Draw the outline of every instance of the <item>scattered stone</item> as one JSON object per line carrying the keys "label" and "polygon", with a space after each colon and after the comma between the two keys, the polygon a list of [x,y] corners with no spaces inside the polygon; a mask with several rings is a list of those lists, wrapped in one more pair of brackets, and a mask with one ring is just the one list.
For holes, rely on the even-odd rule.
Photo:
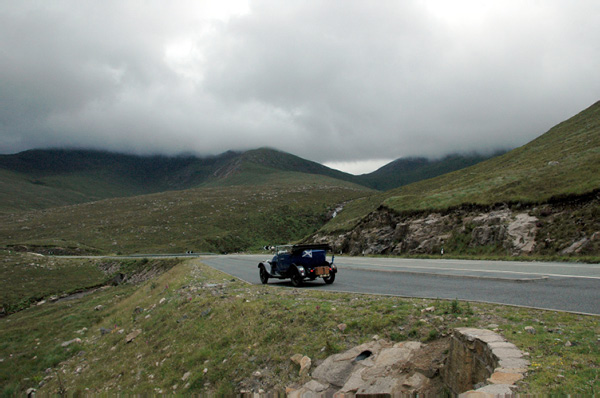
{"label": "scattered stone", "polygon": [[43,300],[39,302],[35,305],[39,306],[45,304],[46,302],[47,301]]}
{"label": "scattered stone", "polygon": [[584,237],[580,240],[575,242],[561,252],[563,254],[568,254],[579,253],[588,245],[590,241],[587,237]]}
{"label": "scattered stone", "polygon": [[102,305],[98,305],[94,307],[94,310],[96,311],[100,311],[105,308],[104,307],[103,305]]}
{"label": "scattered stone", "polygon": [[106,328],[101,327],[99,330],[102,336],[103,335],[111,333],[111,330]]}
{"label": "scattered stone", "polygon": [[209,308],[201,312],[201,316],[204,317],[205,317],[211,314],[212,312],[212,308]]}
{"label": "scattered stone", "polygon": [[328,386],[327,384],[322,384],[315,380],[312,380],[306,384],[305,387],[306,389],[319,393],[324,391],[327,390]]}
{"label": "scattered stone", "polygon": [[527,333],[535,335],[537,333],[535,328],[531,326],[528,326],[524,328],[524,329]]}
{"label": "scattered stone", "polygon": [[163,304],[166,300],[166,298],[162,298],[159,300],[159,304]]}
{"label": "scattered stone", "polygon": [[303,355],[301,354],[295,354],[289,359],[293,362],[299,365],[300,365],[301,360],[303,357]]}
{"label": "scattered stone", "polygon": [[[140,329],[136,329],[127,335],[125,341],[126,339],[126,343],[130,343],[132,341],[138,336],[140,335],[142,331]],[[123,330],[122,328],[121,330]]]}
{"label": "scattered stone", "polygon": [[206,368],[205,369],[204,367],[203,372],[205,375],[208,371],[208,369]]}
{"label": "scattered stone", "polygon": [[565,347],[570,347],[574,345],[572,342],[568,341],[565,343]]}
{"label": "scattered stone", "polygon": [[300,370],[299,374],[302,375],[307,375],[309,370],[310,370],[312,363],[311,359],[309,357],[305,356],[303,356],[300,362]]}
{"label": "scattered stone", "polygon": [[37,390],[34,388],[30,388],[26,390],[26,393],[27,397],[31,397],[35,396],[35,394]]}
{"label": "scattered stone", "polygon": [[496,324],[489,324],[487,327],[490,329],[496,329],[500,326]]}
{"label": "scattered stone", "polygon": [[188,319],[188,315],[186,314],[184,314],[182,318],[181,318],[176,321],[177,323],[181,323],[185,320]]}
{"label": "scattered stone", "polygon": [[433,312],[435,311],[435,307],[433,306],[431,306],[421,310],[422,313],[428,313]]}
{"label": "scattered stone", "polygon": [[260,371],[256,371],[253,373],[253,377],[257,378],[261,378],[262,377],[262,373]]}
{"label": "scattered stone", "polygon": [[344,323],[341,323],[337,325],[338,330],[341,330],[339,331],[344,332],[347,327],[348,326]]}
{"label": "scattered stone", "polygon": [[191,372],[189,371],[185,373],[184,374],[181,379],[181,380],[185,382],[191,375]]}
{"label": "scattered stone", "polygon": [[63,342],[61,345],[62,347],[66,347],[74,343],[80,344],[83,341],[79,338],[75,338],[75,339]]}

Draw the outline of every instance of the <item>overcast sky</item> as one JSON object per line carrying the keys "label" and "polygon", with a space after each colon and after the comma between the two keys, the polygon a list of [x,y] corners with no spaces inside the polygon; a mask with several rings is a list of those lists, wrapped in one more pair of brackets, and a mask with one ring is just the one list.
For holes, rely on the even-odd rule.
{"label": "overcast sky", "polygon": [[355,1],[351,0],[165,1],[141,0],[53,1],[0,0],[0,153],[13,153],[32,148],[59,147],[91,148],[143,154],[155,153],[174,154],[185,152],[201,155],[271,146],[321,163],[364,162],[360,173],[380,163],[404,156],[438,156],[454,152],[484,151],[520,146],[600,99],[600,2],[596,0],[491,1],[477,0]]}

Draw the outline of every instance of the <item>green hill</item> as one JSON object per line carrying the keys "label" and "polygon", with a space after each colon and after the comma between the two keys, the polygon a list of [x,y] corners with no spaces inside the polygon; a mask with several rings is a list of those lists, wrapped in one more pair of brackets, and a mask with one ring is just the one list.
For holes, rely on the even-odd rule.
{"label": "green hill", "polygon": [[35,211],[0,215],[0,235],[4,244],[13,247],[21,245],[36,251],[123,253],[204,251],[227,252],[257,248],[267,244],[284,243],[298,240],[321,227],[340,203],[367,195],[372,191],[364,187],[323,176],[296,172],[275,172],[262,176],[262,184],[205,187],[180,191],[171,191],[125,198],[117,198],[82,204]]}
{"label": "green hill", "polygon": [[37,209],[74,204],[115,197],[124,197],[171,190],[185,189],[200,185],[211,177],[213,171],[238,155],[230,152],[218,156],[206,158],[188,157],[138,156],[95,151],[73,150],[32,150],[13,155],[0,155],[0,212]]}
{"label": "green hill", "polygon": [[397,212],[421,210],[442,210],[463,204],[489,205],[502,202],[515,203],[539,203],[558,197],[588,193],[600,188],[600,101],[585,110],[552,128],[546,133],[522,147],[464,169],[412,184],[367,198],[358,200],[349,205],[325,227],[325,231],[339,231],[352,229],[357,221],[382,205]]}
{"label": "green hill", "polygon": [[529,143],[505,154],[466,169],[421,182],[390,192],[384,204],[395,210],[408,210],[446,208],[464,203],[491,204],[501,202],[523,202],[532,203],[546,201],[552,197],[585,193],[600,188],[600,101],[587,109],[554,127],[546,133]]}
{"label": "green hill", "polygon": [[445,173],[481,161],[485,157],[452,155],[440,160],[432,161],[420,158],[410,159],[400,159],[372,173],[356,176],[336,170],[291,154],[268,148],[261,148],[240,153],[231,151],[215,156],[202,158],[193,156],[168,157],[164,156],[139,156],[87,150],[32,150],[12,155],[0,155],[0,214],[24,210],[39,209],[76,204],[117,197],[125,197],[208,186],[224,186],[262,184],[275,172],[295,172],[326,176],[380,190],[394,188],[411,182]]}
{"label": "green hill", "polygon": [[358,176],[356,182],[377,190],[384,191],[441,175],[454,171],[462,169],[499,155],[504,152],[497,152],[491,155],[469,154],[466,155],[458,154],[447,155],[440,159],[429,159],[422,157],[400,158],[390,163],[371,173]]}

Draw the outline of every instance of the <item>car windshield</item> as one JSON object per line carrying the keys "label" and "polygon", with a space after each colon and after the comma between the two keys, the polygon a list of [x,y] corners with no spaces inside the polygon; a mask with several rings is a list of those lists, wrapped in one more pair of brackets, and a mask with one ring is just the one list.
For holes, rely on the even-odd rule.
{"label": "car windshield", "polygon": [[285,245],[283,246],[277,246],[276,249],[276,253],[279,254],[286,254],[291,252],[292,246],[290,245]]}

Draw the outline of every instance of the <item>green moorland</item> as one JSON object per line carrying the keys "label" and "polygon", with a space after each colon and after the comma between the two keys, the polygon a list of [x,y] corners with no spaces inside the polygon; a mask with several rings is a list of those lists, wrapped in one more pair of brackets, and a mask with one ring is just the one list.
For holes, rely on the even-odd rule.
{"label": "green moorland", "polygon": [[46,253],[55,250],[65,253],[170,253],[191,250],[198,252],[230,252],[256,248],[269,244],[284,243],[298,240],[320,228],[328,219],[328,215],[339,203],[367,195],[372,191],[364,187],[322,176],[291,172],[253,173],[248,172],[239,175],[253,180],[255,184],[210,187],[107,200],[65,207],[10,214],[0,216],[0,233],[2,244],[8,247],[23,246],[30,251]]}
{"label": "green moorland", "polygon": [[[600,328],[597,317],[456,301],[412,299],[324,292],[317,289],[295,289],[249,285],[201,264],[200,260],[188,260],[145,282],[107,287],[79,299],[41,304],[0,319],[0,386],[3,397],[21,393],[30,388],[39,388],[38,393],[66,394],[116,392],[127,393],[205,393],[230,394],[242,391],[283,391],[285,387],[306,381],[289,357],[297,353],[309,356],[314,364],[332,354],[369,340],[375,335],[394,341],[414,340],[435,344],[443,342],[452,328],[462,326],[495,328],[510,341],[528,353],[531,364],[526,378],[519,383],[520,392],[543,394],[593,394],[600,390]],[[524,331],[525,326],[533,326],[538,333],[530,334]],[[432,313],[421,311],[430,306],[436,307]]]}
{"label": "green moorland", "polygon": [[164,267],[172,267],[175,262],[143,259],[132,260],[91,259],[48,257],[34,253],[22,253],[6,250],[0,250],[0,310],[0,316],[20,311],[35,303],[48,300],[55,301],[65,296],[84,291],[111,283],[112,278],[117,274],[121,274],[137,280],[141,276],[148,278],[164,271]]}
{"label": "green moorland", "polygon": [[343,212],[324,227],[324,232],[343,231],[352,229],[361,218],[381,205],[396,211],[443,210],[465,204],[491,205],[497,203],[542,203],[553,198],[589,193],[600,188],[600,101],[585,110],[552,128],[546,133],[529,143],[505,154],[464,169],[381,193],[367,199],[355,201],[347,206]]}

